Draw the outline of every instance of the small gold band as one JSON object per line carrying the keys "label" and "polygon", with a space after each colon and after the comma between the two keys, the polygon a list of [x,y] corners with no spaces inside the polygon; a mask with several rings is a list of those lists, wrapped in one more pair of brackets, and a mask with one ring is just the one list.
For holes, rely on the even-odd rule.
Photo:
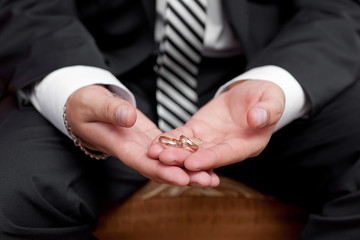
{"label": "small gold band", "polygon": [[197,151],[199,148],[199,146],[192,141],[192,140],[187,137],[183,135],[181,135],[179,139],[162,136],[159,137],[159,142],[165,145],[175,147],[185,147],[194,151]]}
{"label": "small gold band", "polygon": [[198,145],[193,142],[192,140],[187,137],[183,135],[180,136],[180,141],[186,146],[190,148],[195,151],[197,151],[199,149]]}
{"label": "small gold band", "polygon": [[183,143],[179,140],[174,138],[170,138],[165,136],[160,136],[159,139],[160,142],[166,145],[171,146],[178,147],[176,146],[181,147],[182,147]]}

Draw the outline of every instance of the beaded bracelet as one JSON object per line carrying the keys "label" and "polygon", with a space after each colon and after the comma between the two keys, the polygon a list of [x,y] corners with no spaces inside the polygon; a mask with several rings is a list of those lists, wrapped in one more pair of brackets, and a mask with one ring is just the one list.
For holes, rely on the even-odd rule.
{"label": "beaded bracelet", "polygon": [[63,110],[63,121],[67,131],[73,141],[75,146],[80,148],[85,154],[91,158],[98,160],[104,160],[109,157],[109,155],[105,153],[99,153],[101,154],[94,153],[89,150],[83,146],[81,140],[72,132],[71,128],[68,123],[66,116],[66,103]]}

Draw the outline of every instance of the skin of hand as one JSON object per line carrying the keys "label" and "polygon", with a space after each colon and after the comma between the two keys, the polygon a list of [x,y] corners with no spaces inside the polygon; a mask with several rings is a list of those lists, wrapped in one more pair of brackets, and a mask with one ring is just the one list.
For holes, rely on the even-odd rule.
{"label": "skin of hand", "polygon": [[[285,96],[281,88],[277,85],[271,82],[259,80],[247,80],[234,85],[227,91],[213,99],[199,110],[184,126],[165,133],[163,135],[177,138],[182,134],[197,142],[202,141],[199,145],[199,150],[194,152],[181,148],[168,147],[160,144],[157,137],[153,142],[148,152],[149,157],[159,160],[167,165],[182,166],[191,171],[209,170],[239,162],[251,157],[256,156],[261,153],[268,143],[273,132],[276,124],[279,120],[284,110],[285,102]],[[202,187],[212,186],[203,184]]]}
{"label": "skin of hand", "polygon": [[116,157],[129,166],[148,178],[158,182],[176,185],[197,185],[198,179],[209,181],[214,174],[210,171],[200,171],[194,172],[175,166],[165,164],[156,159],[148,158],[147,153],[153,139],[162,132],[142,113],[126,101],[112,93],[103,86],[95,85],[91,85],[80,89],[74,92],[69,98],[66,105],[66,115],[68,123],[71,128],[73,133],[81,140],[83,145],[90,149],[100,151]]}

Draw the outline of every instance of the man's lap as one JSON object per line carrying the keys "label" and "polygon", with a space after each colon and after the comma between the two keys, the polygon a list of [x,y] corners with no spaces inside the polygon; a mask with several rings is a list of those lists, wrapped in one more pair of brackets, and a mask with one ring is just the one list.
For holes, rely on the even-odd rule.
{"label": "man's lap", "polygon": [[105,161],[98,161],[88,158],[71,143],[73,142],[57,130],[34,109],[30,107],[26,109],[19,110],[16,106],[15,98],[8,97],[0,102],[0,193],[0,239],[10,239],[11,234],[16,239],[23,234],[28,240],[33,233],[35,239],[40,239],[42,229],[49,229],[46,238],[60,236],[64,239],[71,239],[66,234],[72,235],[76,239],[87,237],[91,239],[91,228],[103,210],[116,202],[125,198],[143,184],[147,180],[139,174],[125,166],[118,159],[110,158]]}

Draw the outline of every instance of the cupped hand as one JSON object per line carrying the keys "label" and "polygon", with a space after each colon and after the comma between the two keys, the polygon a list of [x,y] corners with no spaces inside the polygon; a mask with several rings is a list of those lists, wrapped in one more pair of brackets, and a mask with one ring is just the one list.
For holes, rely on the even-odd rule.
{"label": "cupped hand", "polygon": [[285,103],[285,97],[283,91],[275,84],[267,81],[255,80],[248,80],[235,85],[229,90],[216,97],[198,111],[184,126],[163,134],[163,135],[177,138],[181,135],[184,135],[199,143],[199,150],[195,152],[188,149],[170,147],[162,145],[156,138],[149,149],[148,154],[151,158],[158,159],[165,164],[177,166],[182,166],[191,171],[210,170],[223,166],[239,162],[248,158],[256,156],[261,153],[268,143],[274,130],[276,124],[279,120],[283,112]]}
{"label": "cupped hand", "polygon": [[122,161],[127,165],[147,177],[158,182],[162,182],[177,185],[188,185],[193,177],[190,172],[176,166],[167,165],[157,160],[148,157],[147,152],[152,140],[161,132],[152,122],[139,111],[126,101],[108,91],[106,88],[96,85],[86,87],[82,88],[73,93],[68,99],[66,111],[67,120],[74,134],[81,139],[83,145],[90,149],[100,151],[116,157]]}

